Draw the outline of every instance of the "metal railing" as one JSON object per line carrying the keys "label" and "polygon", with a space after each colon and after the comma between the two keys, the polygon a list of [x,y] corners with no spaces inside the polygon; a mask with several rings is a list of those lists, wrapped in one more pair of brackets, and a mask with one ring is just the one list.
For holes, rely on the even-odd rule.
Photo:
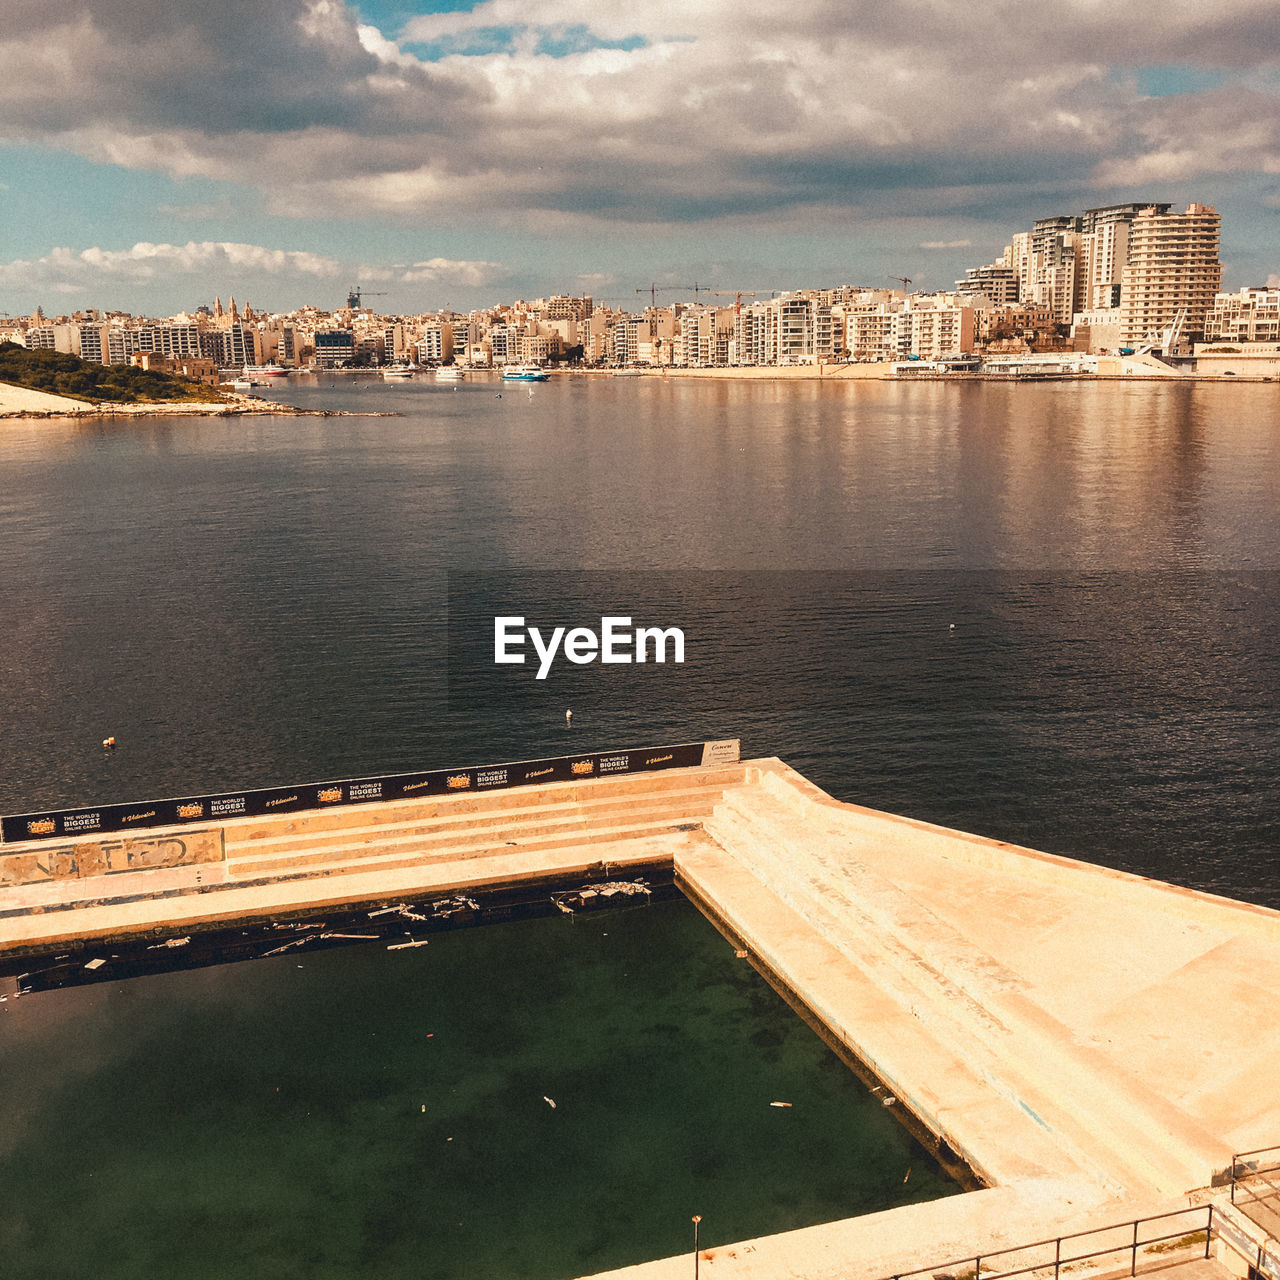
{"label": "metal railing", "polygon": [[1280,1145],[1232,1155],[1230,1194],[1231,1203],[1235,1204],[1237,1184],[1249,1178],[1269,1173],[1280,1173]]}
{"label": "metal railing", "polygon": [[[1011,1277],[1040,1273],[1047,1277],[1051,1270],[1054,1280],[1059,1280],[1062,1268],[1113,1255],[1128,1255],[1130,1276],[1136,1275],[1140,1251],[1177,1241],[1191,1242],[1195,1236],[1204,1235],[1204,1257],[1209,1259],[1214,1228],[1214,1205],[1208,1204],[1141,1218],[966,1257],[942,1264],[895,1273],[884,1280],[941,1280],[944,1276],[957,1280],[1007,1280]],[[998,1259],[1012,1259],[1043,1249],[1046,1253],[1032,1262],[1003,1269],[986,1269]],[[1142,1227],[1159,1222],[1167,1223],[1176,1219],[1182,1220],[1179,1229],[1152,1235],[1143,1234]],[[1081,1241],[1098,1236],[1110,1238],[1107,1243],[1083,1252],[1073,1252]]]}

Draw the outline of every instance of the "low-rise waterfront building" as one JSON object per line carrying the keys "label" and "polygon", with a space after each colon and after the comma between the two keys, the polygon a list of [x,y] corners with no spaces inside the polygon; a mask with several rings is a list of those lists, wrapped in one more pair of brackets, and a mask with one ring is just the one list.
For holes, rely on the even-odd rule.
{"label": "low-rise waterfront building", "polygon": [[315,365],[321,369],[330,369],[351,363],[355,360],[355,340],[353,332],[348,329],[317,329],[314,336]]}
{"label": "low-rise waterfront building", "polygon": [[1236,293],[1217,293],[1205,319],[1204,338],[1206,344],[1221,340],[1231,342],[1280,342],[1280,287],[1244,287]]}

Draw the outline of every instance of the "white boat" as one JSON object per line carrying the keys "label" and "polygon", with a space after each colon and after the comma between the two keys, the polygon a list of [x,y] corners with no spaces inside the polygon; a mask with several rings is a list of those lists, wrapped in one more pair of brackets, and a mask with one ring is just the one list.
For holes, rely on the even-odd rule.
{"label": "white boat", "polygon": [[540,366],[532,365],[516,365],[506,367],[501,375],[504,380],[531,382],[548,381],[548,375]]}
{"label": "white boat", "polygon": [[271,364],[262,366],[245,365],[242,372],[244,378],[249,379],[286,376],[289,371],[277,365]]}
{"label": "white boat", "polygon": [[400,379],[413,377],[420,369],[415,365],[396,365],[387,367],[382,370],[382,378],[387,379]]}
{"label": "white boat", "polygon": [[461,380],[466,377],[466,372],[463,368],[456,366],[442,366],[436,369],[435,376],[437,380],[448,381],[456,381]]}

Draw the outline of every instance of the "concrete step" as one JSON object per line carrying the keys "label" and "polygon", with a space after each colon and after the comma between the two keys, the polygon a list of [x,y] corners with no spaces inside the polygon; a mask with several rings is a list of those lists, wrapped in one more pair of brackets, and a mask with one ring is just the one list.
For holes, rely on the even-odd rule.
{"label": "concrete step", "polygon": [[369,873],[400,871],[439,866],[471,866],[509,860],[517,854],[565,853],[566,857],[591,855],[591,861],[609,866],[616,861],[629,862],[640,858],[634,847],[643,842],[685,832],[686,825],[655,824],[596,829],[578,836],[551,836],[510,846],[505,844],[452,849],[425,856],[412,852],[375,851],[370,855],[349,859],[334,859],[304,867],[276,861],[231,873],[230,884],[269,883],[295,879],[348,877]]}
{"label": "concrete step", "polygon": [[293,835],[303,836],[333,830],[375,829],[401,823],[454,817],[468,813],[487,814],[614,800],[629,796],[657,797],[667,793],[721,792],[725,787],[742,781],[744,766],[736,765],[722,768],[684,769],[640,775],[626,775],[536,786],[527,786],[416,799],[377,802],[267,817],[261,816],[228,820],[224,825],[228,844]]}
{"label": "concrete step", "polygon": [[557,803],[544,803],[518,808],[457,807],[448,805],[441,812],[394,819],[385,816],[378,823],[317,827],[307,823],[303,830],[266,831],[251,837],[227,830],[226,855],[231,862],[246,856],[262,857],[293,854],[325,848],[335,841],[345,848],[365,844],[372,846],[399,839],[420,839],[424,844],[492,837],[496,834],[546,824],[586,824],[606,820],[621,812],[647,816],[652,814],[709,813],[720,793],[706,788],[690,788],[640,796],[615,795],[593,796],[586,800],[565,799]]}
{"label": "concrete step", "polygon": [[[1081,1153],[1106,1154],[1102,1167],[1115,1167],[1117,1149],[1124,1165],[1153,1188],[1174,1193],[1207,1183],[1214,1169],[1224,1164],[1220,1144],[1171,1104],[1154,1098],[1136,1082],[1117,1080],[1115,1066],[1075,1042],[1071,1033],[1021,994],[1021,980],[912,898],[859,862],[839,828],[822,829],[821,814],[809,814],[801,840],[792,841],[798,817],[794,806],[757,788],[741,808],[730,791],[707,827],[713,836],[728,833],[735,853],[751,861],[760,876],[803,916],[849,940],[868,972],[920,1014],[952,1026],[964,1041],[981,1047],[992,1080],[1059,1129]],[[1002,1043],[1015,1041],[1034,1050],[1014,1059],[998,1052]],[[1105,1135],[1097,1133],[1099,1118],[1105,1118]],[[910,948],[897,940],[910,936]]]}
{"label": "concrete step", "polygon": [[228,875],[236,881],[301,873],[324,875],[368,869],[374,865],[405,865],[455,861],[515,852],[579,847],[649,836],[686,829],[699,821],[683,807],[673,812],[657,812],[646,818],[617,812],[588,826],[580,823],[547,823],[502,831],[507,840],[476,832],[472,839],[445,838],[428,842],[412,837],[351,846],[334,843],[308,853],[282,854],[267,858],[243,857],[227,863]]}

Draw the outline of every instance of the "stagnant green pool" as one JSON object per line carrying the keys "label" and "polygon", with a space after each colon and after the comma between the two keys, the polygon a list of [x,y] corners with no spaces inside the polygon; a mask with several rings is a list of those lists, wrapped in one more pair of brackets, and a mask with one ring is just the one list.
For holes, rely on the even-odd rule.
{"label": "stagnant green pool", "polygon": [[328,1280],[466,1277],[561,1280],[691,1249],[691,1215],[700,1214],[703,1247],[952,1194],[959,1189],[700,914],[683,900],[603,913],[534,920],[434,935],[426,946],[389,951],[383,941],[29,995],[0,1004],[0,1254],[5,1274],[29,1279],[179,1277],[185,1280]]}

